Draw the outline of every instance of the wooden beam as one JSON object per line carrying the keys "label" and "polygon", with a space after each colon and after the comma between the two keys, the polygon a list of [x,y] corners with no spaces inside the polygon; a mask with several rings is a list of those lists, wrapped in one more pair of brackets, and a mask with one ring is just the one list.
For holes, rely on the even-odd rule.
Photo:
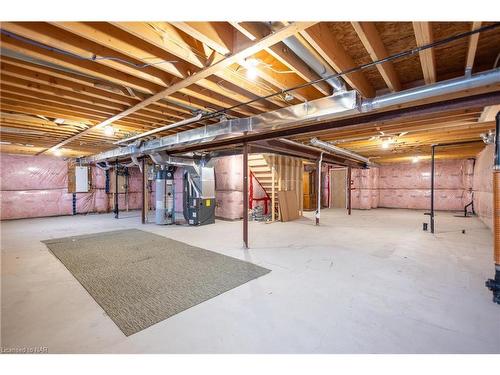
{"label": "wooden beam", "polygon": [[[436,83],[436,65],[435,61],[434,50],[431,48],[419,52],[419,55],[422,69],[425,83],[427,84]],[[430,22],[413,22],[413,27],[416,40],[418,47],[423,46],[433,42],[432,26]]]}
{"label": "wooden beam", "polygon": [[233,29],[229,23],[223,22],[171,22],[172,25],[205,44],[212,49],[225,56],[233,52]]}
{"label": "wooden beam", "polygon": [[[470,73],[472,71],[474,63],[479,38],[480,34],[478,33],[473,35],[469,36],[469,41],[466,59],[465,67],[465,71]],[[483,22],[478,22],[476,21],[472,23],[471,31],[473,31],[480,28],[482,23]]]}
{"label": "wooden beam", "polygon": [[[40,89],[39,84],[50,86],[59,95],[66,93],[71,92],[71,96],[81,97],[85,96],[94,102],[102,104],[108,103],[108,107],[115,108],[117,105],[122,110],[141,101],[142,94],[136,93],[136,97],[128,96],[120,92],[110,91],[114,88],[100,81],[83,76],[73,75],[67,72],[44,66],[2,56],[2,60],[0,66],[2,73],[7,74],[11,77],[16,77],[30,82],[30,89]],[[171,104],[158,103],[140,111],[142,114],[161,119],[166,117],[180,119],[184,119],[189,112],[181,107],[177,107]]]}
{"label": "wooden beam", "polygon": [[[277,31],[273,34],[252,43],[240,51],[212,65],[205,68],[181,81],[176,83],[152,96],[132,107],[116,115],[111,117],[97,125],[97,127],[102,127],[122,118],[137,111],[197,82],[198,80],[206,78],[216,72],[226,68],[232,64],[254,54],[259,51],[277,43],[282,39],[294,34],[314,24],[314,22],[300,22],[288,25]],[[87,130],[53,146],[52,149],[56,149],[77,138],[89,130]]]}
{"label": "wooden beam", "polygon": [[[374,22],[351,22],[351,23],[357,34],[373,61],[381,60],[389,56],[384,44],[377,30]],[[385,62],[385,63],[376,65],[376,66],[387,85],[391,91],[401,91],[401,84],[397,73],[392,62]]]}
{"label": "wooden beam", "polygon": [[[54,25],[88,40],[102,45],[115,51],[127,56],[132,59],[137,59],[147,63],[153,63],[156,70],[174,74],[182,71],[183,75],[177,77],[184,78],[194,71],[187,66],[185,62],[179,60],[173,55],[164,50],[143,41],[139,44],[134,42],[136,38],[132,37],[126,32],[110,24],[101,22],[55,22]],[[197,82],[197,85],[203,87],[197,92],[200,92],[204,89],[208,89],[220,95],[225,96],[229,105],[249,101],[249,97],[233,91],[224,88],[210,81],[204,79]],[[260,102],[251,106],[263,111],[268,110]],[[171,65],[175,65],[177,69],[173,70]],[[196,96],[198,94],[194,91],[192,95]]]}
{"label": "wooden beam", "polygon": [[496,114],[500,111],[500,105],[492,105],[494,106],[489,106],[485,107],[478,120],[478,122],[494,121],[495,119]]}
{"label": "wooden beam", "polygon": [[[304,80],[307,81],[313,81],[321,77],[316,73],[292,51],[282,42],[280,42],[266,49],[271,55],[292,70]],[[252,40],[258,39],[270,34],[272,31],[261,22],[241,22],[243,23],[232,22],[231,24],[239,31],[249,39]],[[324,95],[330,95],[332,91],[331,87],[325,82],[319,82],[319,83],[312,85]]]}
{"label": "wooden beam", "polygon": [[[19,48],[24,48],[33,52],[38,52],[46,56],[50,56],[53,63],[59,64],[63,61],[67,63],[68,67],[86,72],[107,80],[114,80],[115,83],[141,91],[152,94],[156,93],[177,80],[170,74],[152,66],[140,68],[111,59],[82,60],[39,48],[17,41],[12,41],[20,44]],[[91,57],[96,55],[103,56],[110,56],[138,64],[142,64],[142,61],[94,42],[86,40],[67,31],[46,23],[11,23],[7,22],[2,24],[3,29],[41,43],[55,47],[77,55]],[[215,106],[223,108],[241,103],[226,96],[222,97],[217,93],[206,95],[196,84],[189,88],[192,99],[185,101],[184,105],[197,104],[199,109],[205,110]],[[235,116],[248,116],[256,112],[243,106],[234,110],[231,114]]]}
{"label": "wooden beam", "polygon": [[[301,34],[304,38],[328,63],[335,71],[340,72],[354,68],[356,64],[329,29],[327,23],[321,22],[314,25],[302,31]],[[362,72],[358,71],[347,75],[343,77],[350,86],[360,92],[363,97],[375,97],[375,91],[373,87]]]}
{"label": "wooden beam", "polygon": [[[117,22],[112,24],[136,37],[140,38],[146,42],[173,54],[178,58],[188,62],[198,68],[203,68],[211,63],[207,61],[204,53],[200,52],[200,46],[194,47],[195,43],[201,43],[170,24],[165,22],[142,23],[138,22]],[[230,67],[216,72],[213,74],[245,90],[248,95],[253,95],[263,96],[268,95],[272,91],[263,89],[257,82],[251,82],[243,77],[235,73],[236,69]],[[269,102],[276,106],[283,107],[287,105],[276,98],[271,98],[263,102]],[[193,39],[188,43],[187,38]],[[221,59],[224,56],[218,55]]]}

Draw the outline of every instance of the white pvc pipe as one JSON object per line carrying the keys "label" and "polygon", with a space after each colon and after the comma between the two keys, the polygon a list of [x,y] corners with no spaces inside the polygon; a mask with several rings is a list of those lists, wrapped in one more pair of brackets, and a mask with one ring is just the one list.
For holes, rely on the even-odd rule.
{"label": "white pvc pipe", "polygon": [[321,171],[323,155],[323,152],[321,152],[320,157],[318,161],[318,182],[317,195],[318,193],[316,216],[316,225],[319,225],[320,216],[321,208]]}

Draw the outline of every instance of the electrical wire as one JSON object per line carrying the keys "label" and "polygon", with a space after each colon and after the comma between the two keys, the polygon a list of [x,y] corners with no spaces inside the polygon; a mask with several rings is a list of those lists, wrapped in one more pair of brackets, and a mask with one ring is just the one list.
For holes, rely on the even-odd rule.
{"label": "electrical wire", "polygon": [[341,77],[356,72],[361,71],[374,66],[395,60],[405,57],[414,55],[422,51],[439,46],[486,31],[492,30],[500,27],[500,21],[492,24],[473,30],[457,34],[423,46],[418,47],[392,55],[382,59],[377,60],[354,67],[347,70],[314,80],[286,89],[279,91],[242,103],[226,108],[226,109],[211,113],[202,118],[205,119],[218,116],[222,113],[244,105],[248,105],[258,101],[267,99],[287,93],[334,78]]}
{"label": "electrical wire", "polygon": [[5,35],[22,42],[41,48],[46,50],[64,55],[81,60],[88,61],[98,61],[105,60],[116,61],[127,65],[132,66],[138,69],[143,69],[152,66],[168,63],[173,64],[179,61],[163,60],[157,62],[140,64],[135,63],[118,57],[108,56],[101,56],[93,55],[92,57],[88,57],[80,55],[58,48],[49,46],[15,34],[3,29],[0,29],[0,32]]}

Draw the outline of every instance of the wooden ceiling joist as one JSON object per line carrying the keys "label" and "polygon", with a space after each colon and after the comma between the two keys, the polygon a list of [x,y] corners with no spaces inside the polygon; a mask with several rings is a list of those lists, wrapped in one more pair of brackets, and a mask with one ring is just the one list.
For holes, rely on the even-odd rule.
{"label": "wooden ceiling joist", "polygon": [[[192,74],[208,65],[207,58],[204,53],[199,51],[201,43],[193,38],[188,42],[185,35],[181,35],[179,30],[170,24],[165,22],[143,23],[131,22],[112,23],[117,27],[136,37],[143,39],[146,42],[174,55],[176,58],[187,62],[198,68],[198,70],[193,69]],[[260,96],[264,96],[270,93],[270,91],[259,91],[258,86],[231,72],[221,70],[214,73],[214,75],[236,85],[247,91],[247,95],[254,93]],[[269,102],[280,107],[286,105],[275,99],[270,99],[262,102],[264,103]],[[198,43],[198,48],[192,47]]]}
{"label": "wooden ceiling joist", "polygon": [[[344,71],[433,41],[433,30],[438,40],[480,27],[484,23],[478,21],[469,23],[437,22],[331,22],[309,23],[261,22],[2,22],[0,74],[0,136],[11,144],[3,145],[0,150],[33,153],[64,146],[64,155],[80,156],[111,149],[116,140],[188,118],[198,111],[215,111],[235,107],[225,112],[228,118],[251,116],[331,95],[332,87],[325,81],[315,82],[291,92],[292,96],[280,92],[321,78],[283,42],[292,35],[320,62],[336,71]],[[467,96],[477,99],[467,101],[467,107],[459,107],[456,101],[439,112],[415,109],[436,100],[424,100],[403,104],[399,109],[407,111],[404,118],[373,114],[377,121],[358,123],[356,119],[345,119],[346,127],[336,129],[321,123],[317,126],[300,125],[283,136],[307,143],[312,133],[321,139],[334,142],[383,162],[408,159],[413,153],[429,151],[431,143],[452,139],[478,139],[480,133],[492,130],[498,105],[492,100],[500,85],[494,84],[437,98],[443,103]],[[372,97],[377,93],[416,87],[454,77],[490,69],[497,56],[493,47],[499,36],[498,30],[474,35],[452,43],[423,51],[416,56],[383,63],[343,77],[348,85],[365,97]],[[161,136],[218,122],[219,116],[155,134]],[[446,153],[446,157],[463,157],[478,149],[480,144]],[[397,145],[392,153],[380,148],[381,138],[394,137]],[[114,123],[115,134],[106,136],[101,126]],[[241,105],[272,93],[276,96]],[[214,147],[224,147],[224,141],[215,141]],[[292,136],[299,127],[303,135]]]}
{"label": "wooden ceiling joist", "polygon": [[[336,39],[335,35],[332,35],[325,23],[318,23],[301,32],[301,34],[305,39],[329,64],[338,73],[355,67],[357,65]],[[350,86],[361,93],[362,96],[370,98],[375,96],[375,91],[373,87],[362,72],[354,72],[343,77]]]}
{"label": "wooden ceiling joist", "polygon": [[[253,42],[245,48],[226,58],[213,65],[209,66],[187,78],[161,91],[132,107],[116,115],[111,117],[97,125],[101,127],[118,120],[176,92],[197,82],[198,80],[206,78],[215,72],[229,66],[233,63],[252,55],[261,50],[276,43],[282,39],[298,32],[314,24],[314,22],[304,22],[300,23],[294,23],[284,27],[273,34],[257,41]],[[86,131],[83,132],[53,146],[53,148],[58,148],[84,134]]]}
{"label": "wooden ceiling joist", "polygon": [[[389,56],[385,46],[377,30],[374,22],[351,22],[357,34],[373,61],[381,60]],[[397,73],[392,62],[384,62],[386,63],[376,65],[377,68],[382,76],[388,87],[392,91],[401,91],[401,84]]]}
{"label": "wooden ceiling joist", "polygon": [[[280,42],[266,49],[266,51],[294,72],[305,81],[313,81],[321,77],[316,73],[292,51],[282,42]],[[262,38],[270,34],[271,30],[266,25],[261,22],[232,22],[233,26],[250,40]],[[323,95],[331,95],[331,87],[325,82],[320,82],[314,85]]]}
{"label": "wooden ceiling joist", "polygon": [[[419,52],[419,55],[423,74],[425,83],[427,84],[436,83],[436,65],[435,61],[434,50],[431,48]],[[413,25],[417,46],[423,46],[432,43],[433,39],[432,26],[430,22],[413,22]]]}
{"label": "wooden ceiling joist", "polygon": [[[472,72],[473,67],[477,48],[480,35],[481,34],[474,34],[469,37],[469,41],[466,58],[465,69],[466,72]],[[476,21],[472,23],[472,27],[471,29],[472,31],[477,29],[481,27],[482,22],[478,22]]]}

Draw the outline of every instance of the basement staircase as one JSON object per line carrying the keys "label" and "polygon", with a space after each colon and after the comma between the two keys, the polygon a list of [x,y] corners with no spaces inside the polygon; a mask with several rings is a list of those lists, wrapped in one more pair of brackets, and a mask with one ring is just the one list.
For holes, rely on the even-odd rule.
{"label": "basement staircase", "polygon": [[[273,187],[272,180],[272,176],[273,172],[270,158],[261,154],[248,154],[248,163],[250,171],[260,184],[270,199],[272,197]],[[275,207],[274,207],[276,215],[275,217],[278,217],[279,210],[278,193],[280,185],[278,180],[278,176],[275,171],[274,191],[275,197]]]}

